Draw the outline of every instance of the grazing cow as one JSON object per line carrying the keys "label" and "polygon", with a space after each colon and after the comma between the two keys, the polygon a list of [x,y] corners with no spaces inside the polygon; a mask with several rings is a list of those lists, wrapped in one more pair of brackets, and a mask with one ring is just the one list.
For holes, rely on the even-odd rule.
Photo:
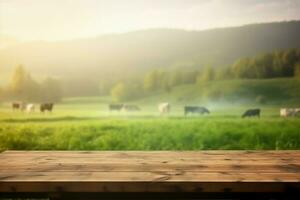
{"label": "grazing cow", "polygon": [[280,109],[280,116],[283,117],[289,117],[296,116],[300,116],[300,108],[284,108]]}
{"label": "grazing cow", "polygon": [[52,103],[42,103],[40,106],[40,111],[43,113],[47,111],[52,112],[54,104]]}
{"label": "grazing cow", "polygon": [[140,108],[136,105],[123,105],[122,110],[125,111],[131,112],[140,111]]}
{"label": "grazing cow", "polygon": [[158,107],[158,109],[160,113],[160,115],[168,114],[170,112],[171,108],[170,104],[168,103],[160,103]]}
{"label": "grazing cow", "polygon": [[185,116],[189,114],[187,113],[191,113],[194,114],[192,113],[201,114],[210,114],[210,112],[207,108],[203,107],[195,106],[185,106],[184,108],[184,112]]}
{"label": "grazing cow", "polygon": [[242,118],[249,117],[256,117],[254,116],[260,117],[260,109],[250,109],[246,111],[242,116]]}
{"label": "grazing cow", "polygon": [[12,108],[13,110],[17,110],[24,111],[26,108],[27,104],[23,102],[13,102],[12,104]]}
{"label": "grazing cow", "polygon": [[123,107],[123,104],[109,104],[109,111],[121,111]]}
{"label": "grazing cow", "polygon": [[21,103],[15,102],[13,102],[12,105],[12,109],[15,110],[19,110],[21,107]]}
{"label": "grazing cow", "polygon": [[33,104],[27,104],[26,107],[26,112],[31,113],[35,111],[35,105]]}

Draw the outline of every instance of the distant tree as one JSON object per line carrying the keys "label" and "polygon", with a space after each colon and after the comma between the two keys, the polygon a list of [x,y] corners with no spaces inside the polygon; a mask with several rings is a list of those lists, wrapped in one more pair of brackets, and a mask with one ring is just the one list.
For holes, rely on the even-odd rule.
{"label": "distant tree", "polygon": [[272,66],[273,64],[274,77],[279,77],[283,76],[284,72],[284,66],[282,56],[283,58],[283,52],[281,51],[275,51],[273,57],[273,61]]}
{"label": "distant tree", "polygon": [[9,86],[9,90],[12,96],[16,98],[19,98],[23,100],[26,90],[26,85],[27,77],[28,77],[26,72],[23,66],[22,65],[18,65],[20,66],[17,66],[13,73]]}
{"label": "distant tree", "polygon": [[287,77],[293,76],[294,72],[294,67],[299,60],[300,62],[300,57],[297,58],[297,51],[294,49],[291,49],[284,51],[282,59],[283,59],[284,70],[283,71],[284,74],[283,75]]}
{"label": "distant tree", "polygon": [[179,85],[182,83],[182,73],[181,71],[177,69],[178,70],[173,71],[170,75],[169,81],[169,85],[172,87]]}
{"label": "distant tree", "polygon": [[235,62],[232,66],[231,71],[232,69],[232,73],[233,73],[235,78],[245,78],[247,77],[246,73],[249,65],[250,59],[251,58],[242,58],[244,59],[240,59]]}
{"label": "distant tree", "polygon": [[154,70],[146,74],[143,82],[144,90],[149,91],[154,91],[160,89],[162,89],[163,85],[167,75],[165,71],[161,70]]}
{"label": "distant tree", "polygon": [[147,91],[153,91],[157,89],[158,89],[159,82],[158,78],[159,79],[157,70],[154,70],[152,71],[147,74],[146,75],[144,79],[144,89]]}
{"label": "distant tree", "polygon": [[15,99],[23,101],[30,102],[39,101],[40,95],[40,90],[39,85],[31,76],[25,69],[22,65],[18,65],[20,66],[17,66],[12,76],[8,89],[8,95]]}
{"label": "distant tree", "polygon": [[136,99],[143,96],[143,90],[141,86],[140,88],[140,84],[135,83],[131,83],[119,82],[111,89],[111,95],[113,100],[117,102],[125,101],[129,100]]}
{"label": "distant tree", "polygon": [[300,78],[300,63],[299,63],[297,64],[296,65],[294,71],[294,77],[299,78]]}
{"label": "distant tree", "polygon": [[117,84],[112,88],[111,93],[111,95],[114,101],[118,102],[122,100],[124,98],[125,94],[125,86],[123,82],[121,82]]}
{"label": "distant tree", "polygon": [[221,67],[215,70],[215,80],[223,80],[232,79],[233,77],[231,73],[231,72],[230,68],[226,67]]}
{"label": "distant tree", "polygon": [[42,102],[46,102],[55,103],[61,101],[63,95],[62,94],[62,88],[61,84],[59,80],[53,78],[47,77],[41,84],[41,100]]}
{"label": "distant tree", "polygon": [[182,73],[182,77],[181,80],[182,84],[192,84],[196,83],[199,71],[197,70],[186,70],[185,72],[185,69]]}
{"label": "distant tree", "polygon": [[215,71],[211,66],[207,66],[199,75],[197,79],[197,83],[200,83],[212,81],[215,79]]}
{"label": "distant tree", "polygon": [[253,78],[261,79],[265,78],[284,77],[290,77],[294,76],[296,64],[300,62],[300,49],[289,49],[282,51],[275,51],[272,53],[268,53],[253,57],[254,58],[246,58],[240,59],[233,64],[231,68],[232,73],[234,74],[236,78],[246,78],[255,79]]}

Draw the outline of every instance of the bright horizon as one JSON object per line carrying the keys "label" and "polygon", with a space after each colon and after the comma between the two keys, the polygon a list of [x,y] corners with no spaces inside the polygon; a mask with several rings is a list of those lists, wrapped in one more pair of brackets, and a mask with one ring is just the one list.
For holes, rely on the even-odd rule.
{"label": "bright horizon", "polygon": [[279,21],[300,20],[300,1],[296,0],[265,0],[264,2],[257,0],[168,0],[161,1],[133,0],[120,1],[116,0],[25,0],[21,1],[15,0],[0,0],[0,35],[5,36],[10,36],[22,40],[43,40],[47,41],[64,40],[70,40],[80,38],[92,37],[105,34],[130,32],[132,31],[156,28],[167,28],[191,30],[201,30],[224,27],[237,26],[254,23],[261,23]]}

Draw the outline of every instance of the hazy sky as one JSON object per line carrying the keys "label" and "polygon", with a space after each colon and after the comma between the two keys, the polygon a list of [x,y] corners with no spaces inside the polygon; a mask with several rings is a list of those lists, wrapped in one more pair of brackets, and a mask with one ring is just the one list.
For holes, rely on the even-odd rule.
{"label": "hazy sky", "polygon": [[235,26],[244,24],[275,21],[280,21],[296,19],[300,19],[300,0],[0,0],[0,34],[13,36],[23,40],[61,40],[86,37],[109,33],[113,33],[126,32],[134,30],[153,28],[181,28],[190,30],[193,29],[207,29],[217,27]]}

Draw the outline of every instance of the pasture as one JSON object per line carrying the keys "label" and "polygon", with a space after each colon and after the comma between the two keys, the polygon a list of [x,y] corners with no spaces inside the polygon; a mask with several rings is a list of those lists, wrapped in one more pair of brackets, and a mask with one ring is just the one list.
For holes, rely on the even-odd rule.
{"label": "pasture", "polygon": [[157,108],[157,103],[147,103],[143,101],[131,103],[140,105],[142,111],[130,113],[122,112],[108,112],[108,98],[91,97],[87,98],[70,98],[55,106],[53,113],[42,114],[38,111],[30,113],[13,112],[9,103],[3,103],[0,107],[0,150],[11,150],[230,150],[259,150],[300,149],[300,118],[279,118],[279,106],[259,106],[262,110],[261,118],[252,118],[242,119],[241,114],[248,108],[259,107],[254,105],[243,106],[233,104],[224,106],[213,104],[207,106],[211,113],[210,115],[184,117],[183,108],[184,104],[178,104],[172,103],[171,114],[167,117],[160,117]]}

